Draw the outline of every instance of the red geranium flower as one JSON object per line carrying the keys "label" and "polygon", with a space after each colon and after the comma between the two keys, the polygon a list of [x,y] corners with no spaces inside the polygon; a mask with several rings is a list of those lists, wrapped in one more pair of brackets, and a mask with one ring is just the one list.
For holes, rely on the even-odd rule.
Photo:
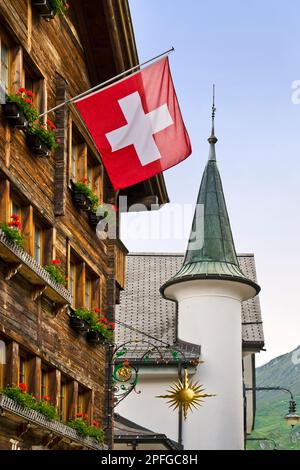
{"label": "red geranium flower", "polygon": [[94,309],[95,314],[96,313],[99,313],[100,311],[100,307],[99,309],[98,307]]}
{"label": "red geranium flower", "polygon": [[109,325],[110,329],[114,330],[115,328],[115,323],[113,322],[109,322]]}
{"label": "red geranium flower", "polygon": [[93,426],[97,428],[99,427],[99,422],[98,421],[94,419],[93,422]]}
{"label": "red geranium flower", "polygon": [[20,217],[18,216],[20,215],[12,214],[10,218],[14,219],[19,220]]}
{"label": "red geranium flower", "polygon": [[85,183],[89,180],[85,177],[83,177],[81,180],[82,183]]}
{"label": "red geranium flower", "polygon": [[49,119],[47,121],[47,125],[53,130],[57,129],[56,128],[56,127],[53,122]]}
{"label": "red geranium flower", "polygon": [[25,98],[24,101],[25,103],[32,104],[32,100],[27,98]]}
{"label": "red geranium flower", "polygon": [[52,259],[52,264],[55,265],[57,265],[61,263],[62,262],[58,259],[54,259],[53,261]]}
{"label": "red geranium flower", "polygon": [[88,417],[88,413],[84,413],[83,416],[84,419],[87,419]]}
{"label": "red geranium flower", "polygon": [[24,88],[19,88],[18,92],[19,91],[21,93],[27,92],[26,91],[26,89]]}
{"label": "red geranium flower", "polygon": [[46,401],[50,401],[50,396],[46,396],[48,395],[42,397],[42,399]]}
{"label": "red geranium flower", "polygon": [[78,413],[77,412],[76,417],[81,418],[83,415],[83,413],[79,412],[81,413]]}
{"label": "red geranium flower", "polygon": [[27,385],[24,383],[19,383],[19,388],[22,392],[26,392],[27,390]]}
{"label": "red geranium flower", "polygon": [[32,97],[33,97],[33,92],[29,90],[25,90],[26,95]]}
{"label": "red geranium flower", "polygon": [[99,317],[99,322],[108,323],[108,322],[107,318],[103,317],[101,317],[100,319]]}

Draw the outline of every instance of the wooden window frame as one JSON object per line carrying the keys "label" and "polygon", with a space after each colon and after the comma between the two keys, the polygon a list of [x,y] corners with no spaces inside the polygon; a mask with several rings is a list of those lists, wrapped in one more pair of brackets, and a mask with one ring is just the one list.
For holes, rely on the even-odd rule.
{"label": "wooden window frame", "polygon": [[[20,352],[19,350],[18,361],[18,385],[21,383],[27,384],[25,385],[28,386],[28,378],[29,374],[28,365],[28,358],[26,353],[25,353],[21,350]],[[23,379],[21,381],[21,364],[23,364],[24,368],[24,372],[22,375]]]}
{"label": "wooden window frame", "polygon": [[92,294],[93,282],[91,278],[87,275],[87,271],[86,270],[85,289],[85,308],[89,310],[93,309],[92,308]]}
{"label": "wooden window frame", "polygon": [[[70,114],[69,125],[69,185],[71,188],[71,181],[81,181],[82,179],[86,179],[87,183],[98,197],[101,204],[103,201],[103,167],[102,163],[92,150],[74,122]],[[74,164],[73,151],[74,145],[76,149],[75,164],[75,175],[74,172]]]}
{"label": "wooden window frame", "polygon": [[77,400],[76,415],[81,414],[82,414],[83,419],[87,414],[87,419],[90,423],[91,421],[93,416],[93,412],[91,404],[92,400],[92,390],[80,384],[78,384]]}
{"label": "wooden window frame", "polygon": [[[47,109],[47,91],[46,80],[40,72],[30,63],[26,62],[23,67],[22,78],[22,84],[25,89],[29,89],[33,94],[33,103],[36,108],[40,114],[44,113]],[[46,115],[42,117],[42,119],[45,125],[47,119]],[[28,80],[32,81],[32,86],[28,84]]]}
{"label": "wooden window frame", "polygon": [[[59,402],[59,413],[60,419],[64,422],[68,420],[68,382],[67,378],[63,377],[61,377],[60,391]],[[63,398],[63,403],[62,401]]]}
{"label": "wooden window frame", "polygon": [[68,288],[71,293],[72,297],[72,307],[76,309],[77,303],[76,295],[77,287],[77,264],[73,262],[74,260],[75,259],[71,258],[69,264],[69,269],[68,284]]}
{"label": "wooden window frame", "polygon": [[[41,374],[40,391],[40,395],[41,399],[49,394],[49,372],[48,368],[44,365],[42,365],[41,370]],[[44,384],[44,380],[45,378],[45,382]]]}
{"label": "wooden window frame", "polygon": [[[45,252],[44,254],[45,248],[45,236],[44,231],[45,229],[40,226],[37,222],[34,222],[33,234],[34,238],[34,252],[33,257],[39,264],[43,266],[45,263]],[[37,256],[36,250],[37,246],[36,239],[37,232],[39,235],[40,240],[39,243],[39,258],[38,260],[36,254]]]}
{"label": "wooden window frame", "polygon": [[6,384],[6,373],[7,361],[7,345],[5,341],[0,336],[0,389],[4,388]]}
{"label": "wooden window frame", "polygon": [[[71,246],[70,249],[69,264],[68,268],[69,278],[68,287],[70,291],[73,290],[72,294],[72,308],[86,308],[92,310],[101,307],[101,275],[95,272],[76,252]],[[87,306],[87,291],[86,291],[88,282],[90,285],[90,290],[89,294],[90,302],[90,307]],[[74,272],[72,276],[71,270],[72,272],[71,266],[73,266]],[[73,278],[73,289],[71,285]]]}
{"label": "wooden window frame", "polygon": [[[11,48],[11,44],[6,34],[1,30],[0,31],[0,88],[1,95],[3,91],[5,96],[11,93],[11,84],[12,80],[11,79],[12,59]],[[8,57],[7,55],[8,60],[7,65],[7,89],[3,86],[2,81],[2,45],[6,46]]]}

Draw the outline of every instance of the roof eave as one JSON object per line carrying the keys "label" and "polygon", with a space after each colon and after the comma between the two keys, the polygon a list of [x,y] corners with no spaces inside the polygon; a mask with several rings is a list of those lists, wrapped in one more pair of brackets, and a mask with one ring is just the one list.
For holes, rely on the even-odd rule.
{"label": "roof eave", "polygon": [[176,277],[172,278],[160,287],[160,292],[164,299],[169,300],[164,293],[166,288],[172,285],[188,281],[193,281],[198,279],[201,280],[223,280],[237,282],[248,285],[255,289],[257,295],[261,289],[259,285],[249,279],[236,276],[232,276],[223,274],[196,274],[194,275],[189,275],[176,278]]}

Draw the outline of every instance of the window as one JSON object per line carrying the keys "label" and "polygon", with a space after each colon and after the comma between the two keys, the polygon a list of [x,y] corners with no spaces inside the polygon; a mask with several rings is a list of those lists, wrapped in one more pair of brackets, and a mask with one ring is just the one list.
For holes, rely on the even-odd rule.
{"label": "window", "polygon": [[93,167],[91,165],[90,161],[88,161],[87,170],[87,183],[89,187],[93,190]]}
{"label": "window", "polygon": [[46,86],[44,78],[29,64],[26,64],[24,70],[25,84],[24,82],[25,88],[33,93],[33,104],[41,114],[46,110],[47,105],[46,100]]}
{"label": "window", "polygon": [[40,393],[41,398],[48,396],[48,370],[44,367],[42,367],[41,376],[41,395]]}
{"label": "window", "polygon": [[61,381],[61,389],[59,403],[60,419],[63,421],[67,421],[68,418],[67,413],[67,380],[64,378],[62,378]]}
{"label": "window", "polygon": [[4,90],[5,94],[9,94],[9,78],[10,58],[9,49],[7,45],[4,41],[0,36],[0,84],[3,92]]}
{"label": "window", "polygon": [[103,170],[101,162],[97,156],[93,153],[91,149],[87,144],[84,138],[80,133],[71,120],[69,127],[70,142],[69,153],[69,179],[75,181],[85,180],[87,184],[99,198],[102,203],[103,183]]}
{"label": "window", "polygon": [[5,371],[6,365],[6,345],[4,341],[2,340],[0,340],[0,389],[5,387],[5,375],[6,369]]}
{"label": "window", "polygon": [[72,297],[72,307],[75,308],[76,306],[76,267],[75,263],[71,261],[70,263],[69,282],[69,289],[71,293]]}
{"label": "window", "polygon": [[34,224],[34,258],[38,263],[42,265],[44,264],[43,247],[43,234],[44,236],[43,229],[41,229],[38,224]]}
{"label": "window", "polygon": [[77,410],[77,417],[89,418],[89,404],[90,390],[80,385],[79,385],[78,389]]}
{"label": "window", "polygon": [[19,356],[18,378],[18,383],[20,384],[22,383],[27,385],[27,360],[26,356],[22,353],[20,353]]}
{"label": "window", "polygon": [[85,308],[91,310],[93,310],[100,307],[100,275],[93,270],[79,257],[75,251],[71,248],[69,268],[69,289],[72,295],[72,308]]}
{"label": "window", "polygon": [[90,278],[86,277],[85,292],[85,308],[89,310],[93,307],[91,305],[92,295],[92,281]]}
{"label": "window", "polygon": [[101,197],[102,199],[101,192],[102,171],[102,167],[100,162],[88,151],[87,160],[87,183],[94,193],[96,195],[97,195],[101,203]]}
{"label": "window", "polygon": [[77,410],[77,415],[83,415],[85,411],[84,410],[84,394],[82,390],[79,390],[78,393]]}
{"label": "window", "polygon": [[77,171],[78,153],[78,146],[73,139],[72,143],[71,160],[70,175],[70,179],[73,179],[71,180],[76,181],[77,179]]}
{"label": "window", "polygon": [[70,130],[71,142],[69,161],[70,166],[69,171],[69,179],[73,181],[79,181],[87,175],[84,170],[86,158],[85,153],[85,148],[86,146],[82,138],[79,133],[74,127],[72,122]]}
{"label": "window", "polygon": [[18,215],[21,221],[21,214],[22,210],[21,212],[21,206],[14,200],[12,200],[11,203],[11,215]]}

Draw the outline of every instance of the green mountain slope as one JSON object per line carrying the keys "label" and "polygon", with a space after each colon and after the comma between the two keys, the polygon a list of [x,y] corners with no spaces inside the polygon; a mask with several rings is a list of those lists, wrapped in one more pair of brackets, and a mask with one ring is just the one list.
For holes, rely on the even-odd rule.
{"label": "green mountain slope", "polygon": [[[290,397],[288,393],[281,391],[262,391],[257,393],[257,407],[256,414],[255,429],[250,437],[264,437],[275,440],[278,449],[300,450],[300,424],[292,428],[286,424],[284,417],[288,410],[288,405]],[[280,386],[285,387],[291,390],[297,403],[297,411],[300,415],[300,346],[295,350],[274,359],[263,366],[257,368],[256,373],[257,387],[262,386]],[[247,446],[248,449],[254,449],[271,448],[273,443],[248,441]]]}

